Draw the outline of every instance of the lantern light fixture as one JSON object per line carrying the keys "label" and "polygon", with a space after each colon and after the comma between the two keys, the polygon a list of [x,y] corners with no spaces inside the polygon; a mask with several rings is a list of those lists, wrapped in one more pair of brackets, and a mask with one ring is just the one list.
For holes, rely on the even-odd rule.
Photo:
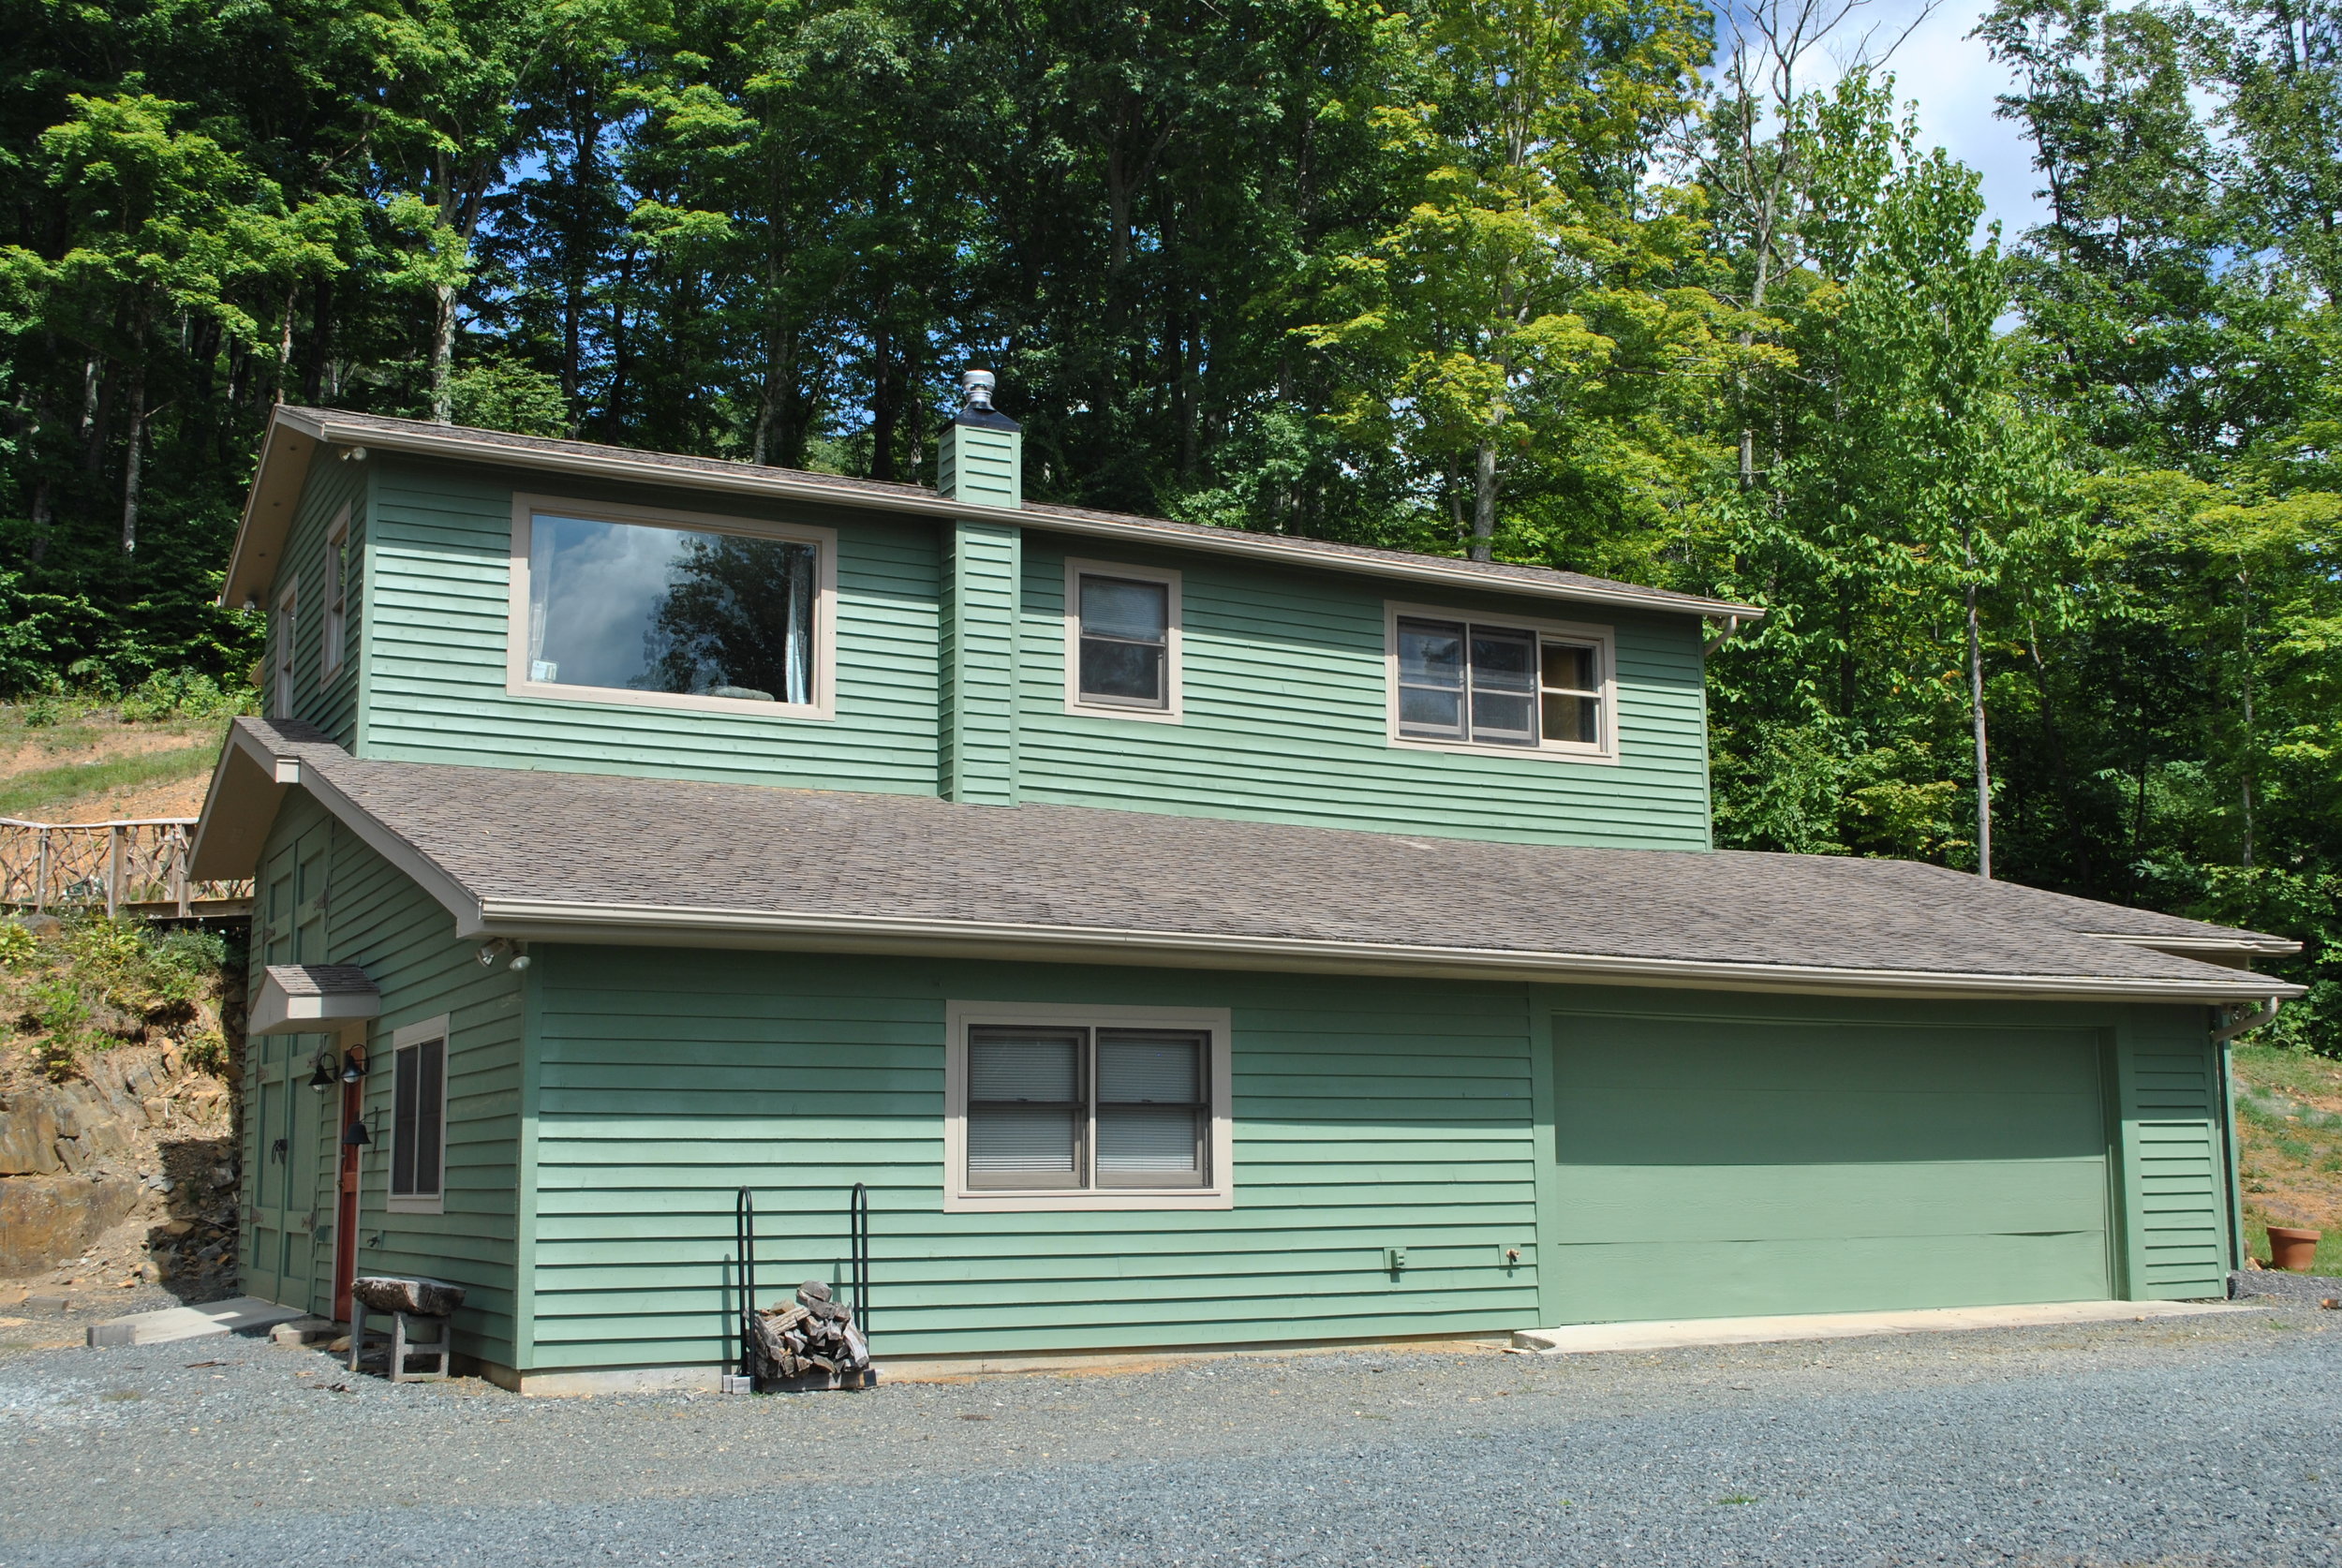
{"label": "lantern light fixture", "polygon": [[345,1056],[339,1075],[339,1081],[345,1084],[356,1084],[363,1081],[368,1072],[364,1051],[353,1046]]}
{"label": "lantern light fixture", "polygon": [[308,1086],[319,1093],[341,1080],[341,1068],[333,1052],[328,1049],[319,1051],[314,1058],[312,1074]]}

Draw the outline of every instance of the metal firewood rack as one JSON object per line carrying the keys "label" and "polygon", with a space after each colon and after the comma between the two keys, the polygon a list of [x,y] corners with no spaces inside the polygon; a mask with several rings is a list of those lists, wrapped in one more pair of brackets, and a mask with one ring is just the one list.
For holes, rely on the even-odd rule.
{"label": "metal firewood rack", "polygon": [[[726,1391],[770,1393],[866,1388],[876,1385],[879,1374],[875,1366],[856,1373],[816,1373],[782,1378],[751,1376],[748,1345],[758,1306],[757,1267],[758,1238],[755,1199],[751,1189],[744,1185],[736,1191],[734,1265],[740,1294],[738,1319],[727,1324],[723,1385]],[[870,1343],[870,1214],[867,1184],[856,1181],[850,1191],[847,1208],[848,1244],[844,1283],[849,1293],[847,1306],[866,1343]]]}

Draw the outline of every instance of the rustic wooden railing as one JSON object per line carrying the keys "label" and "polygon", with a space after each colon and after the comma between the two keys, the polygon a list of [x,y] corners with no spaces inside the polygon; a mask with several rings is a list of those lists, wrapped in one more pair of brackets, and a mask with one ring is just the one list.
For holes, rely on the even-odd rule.
{"label": "rustic wooden railing", "polygon": [[191,881],[187,874],[192,818],[123,820],[84,823],[50,823],[0,817],[0,906],[34,910],[103,908],[110,916],[126,911],[184,916],[238,911],[249,907],[252,881]]}

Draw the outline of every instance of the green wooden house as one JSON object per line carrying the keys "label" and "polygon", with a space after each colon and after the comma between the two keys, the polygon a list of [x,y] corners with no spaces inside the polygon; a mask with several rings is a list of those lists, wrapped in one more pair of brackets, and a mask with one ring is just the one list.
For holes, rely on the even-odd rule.
{"label": "green wooden house", "polygon": [[1702,658],[1755,610],[1570,573],[1356,548],[1024,502],[1017,430],[978,396],[946,429],[934,489],[312,409],[280,409],[266,438],[225,594],[272,614],[264,718],[236,725],[206,802],[194,873],[258,880],[241,1257],[249,1292],[334,1313],[353,1270],[425,1273],[467,1285],[456,1347],[500,1382],[543,1390],[713,1382],[725,1352],[736,1190],[756,1192],[766,1283],[837,1271],[854,1183],[870,1197],[874,1350],[887,1363],[1130,1349],[1474,1336],[1595,1321],[2221,1294],[2239,1244],[2222,1035],[2295,989],[2248,969],[2290,942],[1900,863],[1716,851],[1711,837]]}

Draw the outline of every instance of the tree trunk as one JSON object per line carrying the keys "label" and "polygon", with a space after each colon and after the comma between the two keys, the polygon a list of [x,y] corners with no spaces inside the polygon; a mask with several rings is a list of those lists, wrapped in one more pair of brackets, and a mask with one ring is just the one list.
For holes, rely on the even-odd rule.
{"label": "tree trunk", "polygon": [[869,476],[873,481],[891,481],[896,478],[895,454],[898,417],[892,351],[892,333],[882,326],[873,335],[872,448]]}
{"label": "tree trunk", "polygon": [[431,367],[432,422],[443,425],[452,423],[452,361],[454,337],[456,288],[451,283],[435,285],[436,308]]}
{"label": "tree trunk", "polygon": [[1492,557],[1492,544],[1498,493],[1497,455],[1494,443],[1485,441],[1476,450],[1475,460],[1472,540],[1469,558],[1476,562],[1489,562]]}
{"label": "tree trunk", "polygon": [[2238,575],[2243,596],[2240,638],[2242,708],[2244,742],[2241,762],[2242,827],[2241,864],[2246,870],[2254,868],[2255,723],[2252,653],[2250,638],[2250,586],[2248,571]]}
{"label": "tree trunk", "polygon": [[330,401],[326,374],[332,336],[333,314],[333,288],[330,275],[319,275],[312,286],[312,313],[309,346],[304,373],[303,394],[304,402],[311,406],[319,406]]}
{"label": "tree trunk", "polygon": [[1986,712],[1984,703],[1977,584],[1972,579],[1966,587],[1966,629],[1978,830],[1977,840],[1979,876],[1989,880],[1993,876],[1992,849],[1992,807]]}
{"label": "tree trunk", "polygon": [[136,551],[142,473],[142,459],[146,420],[146,363],[142,350],[132,370],[128,387],[129,407],[125,464],[124,495],[120,546],[124,557],[131,556]]}

